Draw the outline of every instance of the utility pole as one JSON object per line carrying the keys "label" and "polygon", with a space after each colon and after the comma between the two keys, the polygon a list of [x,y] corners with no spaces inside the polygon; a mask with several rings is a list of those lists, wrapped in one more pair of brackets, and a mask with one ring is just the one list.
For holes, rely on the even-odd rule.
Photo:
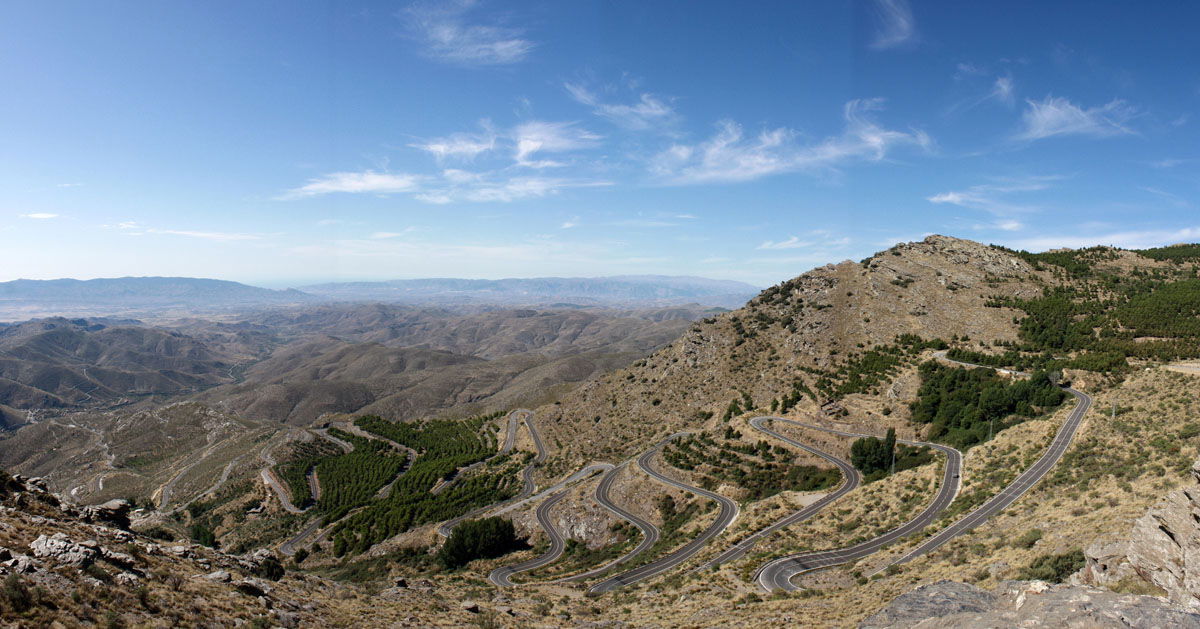
{"label": "utility pole", "polygon": [[893,445],[891,455],[892,455],[891,459],[891,471],[890,475],[895,475],[896,457],[896,448],[894,443]]}
{"label": "utility pole", "polygon": [[989,441],[993,438],[994,426],[994,418],[993,416],[990,420],[989,429],[988,441]]}

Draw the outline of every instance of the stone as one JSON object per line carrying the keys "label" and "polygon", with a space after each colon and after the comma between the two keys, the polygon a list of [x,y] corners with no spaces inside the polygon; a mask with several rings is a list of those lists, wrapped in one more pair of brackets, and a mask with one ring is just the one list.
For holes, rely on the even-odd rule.
{"label": "stone", "polygon": [[202,576],[201,578],[217,582],[229,583],[233,578],[230,573],[224,570],[218,570]]}
{"label": "stone", "polygon": [[246,595],[257,597],[266,597],[271,591],[271,587],[264,581],[252,578],[246,578],[235,583],[234,587]]}
{"label": "stone", "polygon": [[59,563],[83,567],[93,562],[99,553],[96,549],[73,542],[63,533],[56,533],[52,536],[40,535],[30,546],[35,557],[51,559]]}
{"label": "stone", "polygon": [[114,582],[119,585],[126,586],[137,586],[140,582],[140,578],[135,574],[128,572],[119,572],[114,578]]}
{"label": "stone", "polygon": [[1004,582],[992,593],[964,583],[942,581],[920,587],[896,598],[883,609],[859,623],[860,629],[896,629],[916,627],[923,629],[981,629],[999,627],[1084,627],[1096,629],[1142,627],[1170,627],[1184,629],[1200,629],[1200,614],[1175,606],[1156,597],[1122,594],[1091,587],[1015,581]]}
{"label": "stone", "polygon": [[[1118,541],[1097,542],[1085,549],[1086,567],[1073,577],[1074,582],[1098,585],[1112,585],[1126,580],[1139,579],[1159,588],[1174,602],[1200,612],[1200,486],[1191,486],[1170,493],[1136,521],[1127,539]],[[1192,468],[1192,475],[1200,481],[1200,459]]]}
{"label": "stone", "polygon": [[880,629],[911,626],[921,621],[932,618],[939,618],[964,613],[978,613],[991,610],[995,606],[996,596],[973,585],[949,581],[941,581],[921,586],[896,598],[887,606],[861,623],[859,629]]}
{"label": "stone", "polygon": [[125,499],[113,499],[102,504],[86,506],[80,509],[80,516],[85,522],[110,524],[121,529],[128,529],[130,525],[129,515],[132,505]]}
{"label": "stone", "polygon": [[459,608],[470,613],[479,613],[480,608],[479,604],[473,601],[463,601],[459,603]]}

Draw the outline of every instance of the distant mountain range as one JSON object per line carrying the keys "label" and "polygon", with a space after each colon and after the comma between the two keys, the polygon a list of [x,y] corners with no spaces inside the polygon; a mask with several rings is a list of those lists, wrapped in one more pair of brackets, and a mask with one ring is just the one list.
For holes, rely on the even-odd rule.
{"label": "distant mountain range", "polygon": [[222,306],[273,303],[292,303],[312,300],[312,297],[294,289],[282,290],[271,290],[223,280],[176,277],[126,277],[85,280],[66,279],[46,280],[18,280],[0,283],[0,307],[25,304],[48,305],[108,305],[131,306]]}
{"label": "distant mountain range", "polygon": [[484,280],[444,278],[319,284],[299,287],[306,293],[341,301],[373,301],[414,304],[546,304],[558,302],[557,305],[665,305],[691,302],[724,307],[739,307],[759,292],[758,288],[746,283],[686,276],[631,275],[593,278],[562,278],[554,277]]}
{"label": "distant mountain range", "polygon": [[203,311],[245,309],[266,306],[302,305],[333,301],[380,302],[419,305],[526,305],[567,307],[574,306],[658,306],[694,303],[710,306],[739,307],[759,292],[757,288],[745,283],[702,278],[645,275],[590,278],[548,278],[476,280],[446,278],[318,284],[297,289],[271,290],[230,281],[177,277],[134,277],[95,279],[19,280],[0,283],[0,315],[13,319],[55,315],[74,316],[176,310]]}

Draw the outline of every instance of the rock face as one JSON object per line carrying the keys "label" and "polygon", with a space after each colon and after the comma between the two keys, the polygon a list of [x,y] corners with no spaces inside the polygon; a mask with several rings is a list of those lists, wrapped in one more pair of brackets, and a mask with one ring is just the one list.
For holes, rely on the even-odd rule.
{"label": "rock face", "polygon": [[[1128,539],[1116,542],[1099,542],[1086,549],[1087,565],[1076,578],[1080,582],[1101,585],[1109,585],[1133,579],[1140,579],[1161,588],[1173,602],[1200,612],[1200,485],[1194,485],[1171,493],[1136,522]],[[1200,483],[1200,459],[1192,468],[1193,477]]]}
{"label": "rock face", "polygon": [[114,499],[99,505],[88,506],[81,509],[81,516],[83,521],[109,525],[128,530],[130,524],[129,514],[132,506],[126,499]]}
{"label": "rock face", "polygon": [[989,592],[968,584],[943,581],[920,587],[895,599],[887,607],[859,624],[860,629],[979,629],[999,627],[1042,627],[1107,628],[1152,627],[1200,628],[1200,615],[1176,608],[1155,597],[1119,594],[1091,587],[1015,581],[1003,582],[995,592]]}

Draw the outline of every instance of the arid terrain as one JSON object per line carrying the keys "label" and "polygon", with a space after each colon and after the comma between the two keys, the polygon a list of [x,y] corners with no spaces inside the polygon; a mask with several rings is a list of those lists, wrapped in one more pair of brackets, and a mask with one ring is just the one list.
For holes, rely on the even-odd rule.
{"label": "arid terrain", "polygon": [[[319,304],[169,320],[44,319],[8,325],[0,335],[5,433],[0,452],[5,481],[0,565],[10,575],[0,609],[16,624],[116,622],[154,626],[254,623],[288,626],[764,626],[1014,626],[1056,618],[1081,626],[1200,626],[1200,589],[1196,585],[1199,379],[1181,363],[1200,357],[1199,246],[1134,251],[1104,248],[1031,254],[935,235],[856,260],[818,268],[766,290],[735,311],[709,307],[440,309],[389,304]],[[475,528],[510,523],[512,543],[453,552]],[[787,578],[763,577],[772,561],[788,567]]]}

